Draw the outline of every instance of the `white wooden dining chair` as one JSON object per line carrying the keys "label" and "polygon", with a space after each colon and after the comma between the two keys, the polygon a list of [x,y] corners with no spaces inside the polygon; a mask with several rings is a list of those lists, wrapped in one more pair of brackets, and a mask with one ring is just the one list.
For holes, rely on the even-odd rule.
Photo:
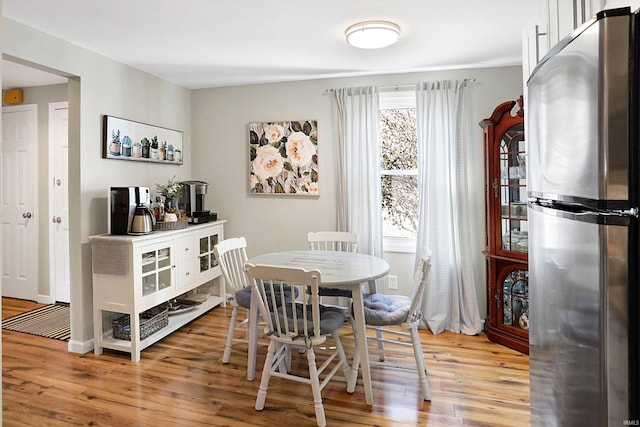
{"label": "white wooden dining chair", "polygon": [[356,252],[357,248],[358,238],[357,234],[348,232],[328,231],[322,231],[318,232],[308,232],[308,241],[311,250],[324,250],[333,251]]}
{"label": "white wooden dining chair", "polygon": [[[251,299],[251,291],[244,267],[247,258],[246,249],[247,246],[245,237],[229,238],[218,243],[214,248],[214,252],[220,266],[225,281],[226,291],[230,295],[227,301],[232,307],[231,319],[229,324],[226,341],[223,354],[223,364],[229,363],[233,344],[235,342],[248,344],[249,311]],[[244,316],[239,320],[239,311],[244,311]],[[236,336],[239,331],[241,336]]]}
{"label": "white wooden dining chair", "polygon": [[[322,231],[318,232],[309,232],[307,239],[311,250],[339,251],[346,252],[356,252],[357,248],[358,238],[357,234],[348,232],[328,231]],[[327,288],[321,287],[319,294],[321,297],[326,296],[334,297],[351,298],[352,294],[350,290],[334,288]]]}
{"label": "white wooden dining chair", "polygon": [[[311,250],[339,251],[346,252],[357,252],[358,235],[356,233],[335,231],[322,231],[318,232],[308,232],[308,241]],[[350,313],[352,301],[352,291],[348,289],[332,288],[321,287],[319,291],[320,297],[338,297],[338,306],[345,308]],[[347,318],[352,327],[354,336],[356,335],[355,324],[351,314]],[[376,332],[376,336],[381,339],[382,337],[380,332]],[[383,345],[382,340],[379,340],[379,346]]]}
{"label": "white wooden dining chair", "polygon": [[[337,329],[344,323],[345,312],[337,307],[330,307],[319,304],[318,288],[321,281],[321,273],[317,270],[308,271],[301,268],[246,264],[248,278],[254,291],[260,295],[259,310],[266,324],[264,333],[270,340],[255,405],[256,410],[264,409],[269,382],[272,377],[277,377],[311,385],[317,425],[325,427],[326,421],[321,392],[335,374],[341,371],[346,382],[350,375],[350,370]],[[308,375],[298,374],[297,369],[290,371],[287,360],[293,352],[289,350],[293,347],[303,348],[307,358]],[[289,299],[283,298],[287,285],[302,290],[311,288],[311,298]],[[324,358],[319,368],[316,363],[316,355]],[[325,344],[329,335],[333,340],[333,346]],[[324,348],[317,351],[318,346]]]}
{"label": "white wooden dining chair", "polygon": [[[391,364],[386,359],[385,353],[403,353],[397,348],[404,347],[412,347],[415,360],[415,368],[417,368],[422,396],[425,401],[431,400],[424,357],[418,329],[422,319],[421,304],[431,266],[431,255],[429,251],[420,260],[414,276],[414,282],[410,297],[402,295],[386,295],[377,293],[365,295],[363,300],[365,320],[368,329],[376,331],[376,336],[367,336],[368,341],[374,341],[378,344],[376,349],[370,349],[370,354],[378,354],[379,361],[370,361],[370,364],[398,368],[404,368],[399,364]],[[395,335],[399,339],[388,339],[384,335]],[[382,344],[388,344],[396,346],[390,349]],[[399,328],[391,329],[390,326],[398,326]],[[403,341],[402,338],[409,338]]]}

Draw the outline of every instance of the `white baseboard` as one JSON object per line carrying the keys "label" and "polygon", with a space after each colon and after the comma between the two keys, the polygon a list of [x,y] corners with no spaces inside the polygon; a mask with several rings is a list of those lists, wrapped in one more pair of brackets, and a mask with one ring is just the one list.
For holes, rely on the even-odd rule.
{"label": "white baseboard", "polygon": [[55,304],[56,300],[49,295],[42,295],[40,294],[36,296],[36,302],[42,304]]}
{"label": "white baseboard", "polygon": [[68,343],[68,351],[74,353],[84,354],[89,352],[93,350],[94,346],[92,338],[90,340],[82,342],[78,341],[74,341],[70,340]]}

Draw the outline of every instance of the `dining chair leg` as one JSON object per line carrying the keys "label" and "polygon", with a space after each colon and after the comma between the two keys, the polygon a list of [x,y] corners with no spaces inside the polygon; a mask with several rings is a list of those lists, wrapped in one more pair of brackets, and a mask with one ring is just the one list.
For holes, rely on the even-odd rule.
{"label": "dining chair leg", "polygon": [[227,337],[224,349],[223,356],[223,364],[229,363],[231,354],[233,340],[234,338],[235,330],[238,314],[238,307],[234,306],[232,309],[231,318],[228,330]]}
{"label": "dining chair leg", "polygon": [[276,342],[272,340],[269,344],[265,361],[260,385],[256,400],[255,407],[256,410],[260,410],[264,409],[268,386],[271,374],[272,366],[277,348]]}
{"label": "dining chair leg", "polygon": [[350,371],[350,377],[348,377],[347,385],[347,389],[346,389],[348,393],[354,393],[357,382],[358,375],[360,364],[360,354],[358,350],[358,345],[357,338],[355,338],[356,343],[355,344],[356,350],[355,350]]}
{"label": "dining chair leg", "polygon": [[286,352],[285,361],[285,365],[286,371],[287,373],[291,371],[291,367],[292,359],[291,353],[292,349],[291,346],[288,346]]}
{"label": "dining chair leg", "polygon": [[413,346],[414,354],[419,377],[419,382],[423,397],[423,400],[427,401],[431,401],[429,385],[428,384],[426,366],[425,367],[424,356],[422,350],[421,342],[417,328],[417,326],[412,326],[414,327],[410,327],[410,334]]}
{"label": "dining chair leg", "polygon": [[326,427],[326,421],[324,409],[322,402],[320,383],[315,358],[315,353],[313,347],[307,349],[306,353],[308,362],[310,383],[312,388],[315,412],[317,425],[320,427]]}
{"label": "dining chair leg", "polygon": [[379,352],[379,361],[384,363],[385,359],[384,348],[383,335],[382,328],[378,325],[375,329],[377,341],[377,345]]}
{"label": "dining chair leg", "polygon": [[334,331],[332,335],[337,349],[344,378],[347,383],[351,377],[351,370],[348,363],[340,337],[338,331]]}

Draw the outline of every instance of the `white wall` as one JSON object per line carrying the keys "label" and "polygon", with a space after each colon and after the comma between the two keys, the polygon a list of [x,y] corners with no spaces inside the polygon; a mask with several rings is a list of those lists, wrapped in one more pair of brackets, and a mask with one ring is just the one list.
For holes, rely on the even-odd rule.
{"label": "white wall", "polygon": [[[43,66],[59,74],[68,76],[69,126],[70,150],[69,167],[71,286],[71,310],[72,334],[69,350],[83,352],[90,348],[93,335],[92,324],[91,254],[87,236],[107,232],[106,196],[109,186],[126,185],[140,185],[155,188],[155,183],[164,183],[175,174],[180,180],[191,177],[191,110],[189,90],[111,60],[3,17],[2,24],[2,53],[27,62]],[[138,164],[134,162],[102,159],[102,121],[105,114],[184,131],[184,144],[186,155],[182,166],[158,164]]]}
{"label": "white wall", "polygon": [[633,11],[639,8],[640,8],[640,0],[608,0],[604,2],[605,6],[603,10],[606,9],[610,9],[629,6],[631,9]]}
{"label": "white wall", "polygon": [[[517,99],[522,90],[522,72],[519,66],[481,69],[402,74],[228,87],[194,90],[192,96],[193,168],[193,178],[209,182],[206,207],[228,221],[225,231],[227,237],[242,236],[247,237],[249,257],[270,251],[306,248],[306,233],[313,230],[335,230],[337,222],[336,133],[334,125],[333,96],[326,93],[326,89],[366,85],[402,85],[426,80],[476,78],[476,82],[468,85],[468,108],[467,125],[469,132],[470,181],[473,240],[474,269],[481,317],[485,318],[485,260],[483,255],[485,230],[483,132],[477,123],[490,116],[497,105],[505,101]],[[318,120],[319,190],[320,195],[316,197],[250,195],[248,191],[249,162],[248,123],[256,121],[278,121],[312,119]],[[414,255],[385,254],[391,266],[391,274],[398,275],[400,284],[410,284]]]}

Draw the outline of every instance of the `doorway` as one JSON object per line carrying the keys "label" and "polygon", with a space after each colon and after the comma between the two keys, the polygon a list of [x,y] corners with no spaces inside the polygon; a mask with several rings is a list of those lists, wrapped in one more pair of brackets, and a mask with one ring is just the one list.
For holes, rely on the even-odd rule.
{"label": "doorway", "polygon": [[[31,300],[41,303],[70,302],[70,288],[68,254],[68,220],[66,191],[68,187],[66,176],[67,155],[62,153],[67,150],[68,142],[67,131],[68,127],[66,119],[68,91],[68,79],[49,72],[40,70],[37,65],[31,66],[20,61],[14,62],[3,57],[2,70],[3,89],[22,88],[24,104],[36,104],[37,111],[36,156],[34,182],[31,186],[23,187],[36,194],[36,202],[32,215],[32,223],[37,226],[36,236],[29,240],[35,249],[29,249],[31,262],[36,264],[30,272],[36,277],[31,291],[18,294],[14,293],[7,284],[6,273],[6,265],[11,262],[8,257],[20,257],[16,253],[24,253],[22,247],[6,243],[8,239],[5,233],[3,240],[3,272],[2,295]],[[49,177],[55,173],[59,180],[59,186]],[[61,218],[60,224],[54,222],[56,216]],[[62,195],[57,190],[65,190]],[[65,108],[60,108],[63,102]],[[11,246],[8,251],[7,244]]]}
{"label": "doorway", "polygon": [[70,303],[70,276],[69,237],[68,172],[68,102],[56,102],[49,104],[49,215],[51,219],[49,233],[49,257],[51,292],[57,302]]}

